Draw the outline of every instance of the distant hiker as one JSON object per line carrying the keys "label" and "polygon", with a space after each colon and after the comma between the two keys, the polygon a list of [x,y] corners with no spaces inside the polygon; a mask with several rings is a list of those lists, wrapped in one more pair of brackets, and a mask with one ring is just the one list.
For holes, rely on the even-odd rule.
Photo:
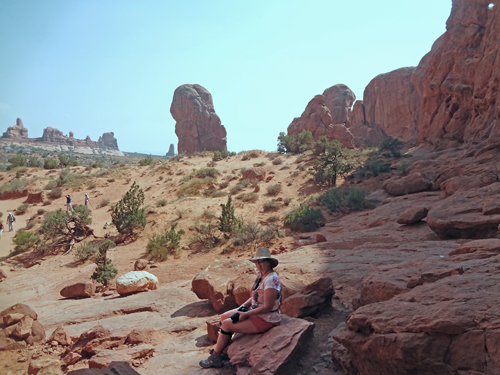
{"label": "distant hiker", "polygon": [[9,211],[7,218],[7,223],[9,226],[9,231],[13,231],[14,229],[15,216],[11,213]]}
{"label": "distant hiker", "polygon": [[84,202],[85,206],[88,206],[89,201],[89,197],[87,193],[84,193]]}
{"label": "distant hiker", "polygon": [[4,228],[3,223],[0,222],[0,240],[2,235]]}
{"label": "distant hiker", "polygon": [[71,200],[71,195],[67,195],[66,197],[67,203],[66,201],[67,208],[67,212],[71,211],[72,213],[73,211]]}

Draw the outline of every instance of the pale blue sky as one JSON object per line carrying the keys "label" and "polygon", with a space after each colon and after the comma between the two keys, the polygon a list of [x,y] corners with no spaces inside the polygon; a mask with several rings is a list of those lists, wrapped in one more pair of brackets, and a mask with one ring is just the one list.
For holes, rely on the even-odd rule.
{"label": "pale blue sky", "polygon": [[178,148],[174,121],[170,113],[170,106],[175,88],[183,84],[201,84],[212,94],[215,109],[228,133],[228,150],[235,151],[254,149],[275,151],[278,132],[285,131],[294,117],[300,116],[308,102],[313,96],[338,83],[347,84],[361,100],[364,88],[376,75],[406,66],[415,66],[443,32],[451,9],[451,0],[422,0],[418,1],[380,0],[339,1],[335,0],[285,0],[223,1],[211,0],[162,1],[144,0],[0,0],[0,134],[20,116],[32,137],[40,137],[45,127],[52,126],[67,134],[72,130],[77,138],[91,137],[95,141],[103,132],[114,131],[120,150],[164,155],[172,142]]}

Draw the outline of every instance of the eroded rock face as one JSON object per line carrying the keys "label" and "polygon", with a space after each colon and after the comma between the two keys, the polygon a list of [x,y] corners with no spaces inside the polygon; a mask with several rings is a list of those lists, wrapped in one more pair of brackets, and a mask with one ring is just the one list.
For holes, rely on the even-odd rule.
{"label": "eroded rock face", "polygon": [[166,154],[167,157],[171,157],[175,156],[174,144],[170,144],[168,152]]}
{"label": "eroded rock face", "polygon": [[349,87],[343,84],[337,84],[327,89],[322,93],[325,98],[325,104],[330,111],[331,116],[333,124],[347,124],[350,122],[351,114],[351,108],[356,98],[355,94],[352,91]]}
{"label": "eroded rock face", "polygon": [[[301,117],[295,118],[289,126],[287,130],[288,135],[296,135],[306,130],[311,132],[315,141],[316,141],[322,136],[326,136],[329,140],[336,139],[341,143],[343,147],[354,149],[353,136],[344,124],[335,124],[330,111],[326,104],[326,99],[324,95],[316,95],[308,104]],[[333,102],[333,98],[329,99]]]}
{"label": "eroded rock face", "polygon": [[16,122],[16,126],[8,127],[6,132],[3,133],[2,138],[10,139],[15,140],[27,140],[28,138],[28,129],[24,127],[22,120],[19,118],[17,118]]}
{"label": "eroded rock face", "polygon": [[481,150],[500,146],[500,100],[498,94],[500,83],[500,46],[498,42],[500,35],[500,8],[497,4],[489,9],[492,0],[453,0],[451,14],[447,21],[447,30],[434,44],[431,50],[421,61],[412,79],[422,98],[422,113],[418,131],[418,140],[438,147],[451,147],[462,143],[477,144]]}
{"label": "eroded rock face", "polygon": [[334,293],[331,279],[327,278],[322,278],[308,285],[302,290],[284,299],[283,304],[281,307],[281,312],[291,317],[300,318],[312,315],[320,311],[331,303],[331,299]]}
{"label": "eroded rock face", "polygon": [[420,117],[420,97],[415,87],[411,81],[411,77],[415,69],[414,67],[405,67],[391,72],[379,75],[372,80],[365,89],[363,100],[364,109],[366,121],[373,127],[379,127],[389,136],[400,140],[407,143],[415,141],[417,137],[417,129]]}
{"label": "eroded rock face", "polygon": [[205,150],[210,151],[216,150],[221,151],[227,149],[226,140],[226,130],[219,117],[215,112],[211,94],[203,87],[199,85],[186,84],[179,87],[175,90],[170,110],[173,117],[176,121],[175,132],[179,139],[178,146],[178,153],[192,153]]}
{"label": "eroded rock face", "polygon": [[349,123],[349,131],[353,134],[354,138],[353,141],[356,147],[376,147],[389,136],[377,125],[369,124],[366,119],[363,101],[358,100],[353,104],[351,119]]}
{"label": "eroded rock face", "polygon": [[230,259],[226,260],[215,260],[203,271],[198,274],[192,281],[192,291],[201,299],[210,299],[216,312],[220,313],[236,307],[245,302],[250,296],[250,291],[256,277],[257,272],[254,264],[246,260],[239,260]]}
{"label": "eroded rock face", "polygon": [[100,147],[105,147],[109,148],[118,149],[118,145],[117,140],[114,136],[114,132],[105,132],[98,140],[97,142]]}

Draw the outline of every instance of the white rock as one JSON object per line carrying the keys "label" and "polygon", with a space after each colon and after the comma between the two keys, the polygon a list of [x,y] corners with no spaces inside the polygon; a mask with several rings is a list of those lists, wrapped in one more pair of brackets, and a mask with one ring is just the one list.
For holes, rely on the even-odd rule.
{"label": "white rock", "polygon": [[157,289],[159,285],[158,280],[156,276],[148,272],[144,271],[131,271],[126,274],[119,277],[116,281],[116,290],[120,295],[135,292],[147,290]]}

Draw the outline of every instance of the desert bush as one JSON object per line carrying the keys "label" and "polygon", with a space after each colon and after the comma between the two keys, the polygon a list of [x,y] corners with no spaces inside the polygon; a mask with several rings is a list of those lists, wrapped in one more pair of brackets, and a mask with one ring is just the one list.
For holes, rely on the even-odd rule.
{"label": "desert bush", "polygon": [[293,231],[308,232],[313,231],[325,225],[325,219],[321,210],[312,208],[305,204],[301,204],[299,207],[289,213],[285,219],[284,224],[289,227]]}
{"label": "desert bush", "polygon": [[293,198],[288,197],[286,198],[284,198],[283,201],[284,205],[287,206],[291,203],[292,199]]}
{"label": "desert bush", "polygon": [[43,167],[43,162],[40,160],[35,156],[29,156],[27,166],[33,168],[39,168]]}
{"label": "desert bush", "polygon": [[227,180],[223,180],[225,181],[221,181],[218,185],[219,189],[223,189],[227,187],[229,185],[229,181]]}
{"label": "desert bush", "polygon": [[59,156],[58,154],[59,163],[61,167],[76,166],[78,165],[78,163],[75,157],[66,155],[64,154],[60,154]]}
{"label": "desert bush", "polygon": [[390,171],[390,164],[388,163],[384,163],[383,161],[375,159],[368,159],[360,170],[361,173],[365,176],[377,176],[381,173],[388,172]]}
{"label": "desert bush", "polygon": [[219,161],[228,157],[236,155],[236,153],[234,152],[228,152],[227,150],[217,151],[217,150],[213,152],[213,157],[212,159],[214,162]]}
{"label": "desert bush", "polygon": [[207,164],[207,167],[214,168],[212,167],[216,167],[217,163],[213,161],[209,161]]}
{"label": "desert bush", "polygon": [[256,167],[261,167],[267,164],[266,163],[265,161],[258,163],[254,163],[253,166]]}
{"label": "desert bush", "polygon": [[3,193],[9,193],[18,191],[19,192],[23,191],[26,187],[28,183],[28,179],[18,179],[16,178],[11,181],[0,186],[0,194]]}
{"label": "desert bush", "polygon": [[143,230],[146,225],[145,209],[143,207],[145,196],[143,191],[138,184],[134,181],[131,187],[123,197],[123,198],[114,205],[111,214],[113,224],[115,225],[119,233],[129,235],[139,230]]}
{"label": "desert bush", "polygon": [[11,255],[19,254],[28,250],[36,246],[39,241],[38,237],[34,234],[25,230],[21,229],[12,240],[15,245],[14,249],[11,253]]}
{"label": "desert bush", "polygon": [[378,151],[381,152],[387,151],[392,158],[400,158],[401,156],[401,150],[403,146],[403,142],[397,139],[395,139],[391,137],[390,137],[381,142],[381,143],[378,148]]}
{"label": "desert bush", "polygon": [[280,132],[278,138],[278,142],[277,151],[283,154],[288,153],[292,153],[297,154],[302,153],[312,148],[313,141],[313,137],[310,131],[306,130],[296,135],[288,135],[284,132]]}
{"label": "desert bush", "polygon": [[244,186],[240,183],[238,183],[230,189],[230,193],[231,195],[235,195],[241,191],[244,190]]}
{"label": "desert bush", "polygon": [[265,227],[260,234],[259,239],[263,242],[267,244],[269,244],[273,239],[283,237],[285,236],[285,233],[281,230],[279,229],[278,225],[274,224],[272,224]]}
{"label": "desert bush", "polygon": [[348,151],[344,149],[338,140],[334,140],[329,143],[328,149],[324,153],[320,154],[315,161],[313,174],[314,176],[314,182],[317,184],[335,185],[338,176],[344,177],[351,171],[353,167],[348,161],[346,156]]}
{"label": "desert bush", "polygon": [[221,204],[222,208],[221,216],[219,217],[218,228],[221,232],[230,233],[241,226],[241,221],[235,217],[234,210],[235,209],[232,203],[232,198],[229,194],[226,204]]}
{"label": "desert bush", "polygon": [[41,209],[41,208],[37,210],[37,215],[41,215],[39,216],[43,215],[46,211],[45,209]]}
{"label": "desert bush", "polygon": [[291,174],[292,176],[293,177],[297,177],[300,173],[300,171],[296,170]]}
{"label": "desert bush", "polygon": [[28,164],[28,160],[26,156],[22,155],[17,155],[7,160],[11,163],[10,164],[7,168],[7,170],[11,170],[18,167],[27,166]]}
{"label": "desert bush", "polygon": [[25,224],[27,225],[23,228],[26,230],[29,230],[35,227],[36,226],[36,222],[34,221],[29,221]]}
{"label": "desert bush", "polygon": [[116,181],[115,178],[111,178],[107,179],[107,182],[112,183]]}
{"label": "desert bush", "polygon": [[43,206],[46,206],[52,204],[52,201],[48,200],[46,200],[43,202]]}
{"label": "desert bush", "polygon": [[232,243],[237,246],[243,245],[257,241],[260,237],[261,231],[262,233],[262,228],[257,223],[252,221],[248,221],[239,226],[233,233],[231,239],[232,237]]}
{"label": "desert bush", "polygon": [[205,209],[202,215],[202,216],[204,219],[211,220],[218,218],[217,217],[215,212],[209,209]]}
{"label": "desert bush", "polygon": [[50,157],[46,157],[44,161],[44,165],[43,168],[48,170],[57,169],[59,166],[58,162],[54,159]]}
{"label": "desert bush", "polygon": [[264,212],[275,211],[279,210],[282,206],[279,202],[274,199],[268,201],[263,204],[263,208]]}
{"label": "desert bush", "polygon": [[61,197],[63,192],[62,188],[58,187],[54,187],[48,194],[48,197],[52,199],[57,199]]}
{"label": "desert bush", "polygon": [[246,153],[242,156],[241,160],[244,161],[249,160],[250,158],[250,156]]}
{"label": "desert bush", "polygon": [[165,199],[161,199],[157,201],[156,206],[159,207],[163,207],[167,205],[168,201]]}
{"label": "desert bush", "polygon": [[281,184],[272,184],[274,185],[269,185],[267,188],[267,194],[270,196],[275,196],[282,192],[282,188]]}
{"label": "desert bush", "polygon": [[201,224],[195,223],[195,226],[191,228],[194,232],[193,236],[189,238],[189,245],[196,244],[202,246],[202,250],[210,250],[214,248],[221,240],[216,236],[217,229],[217,225],[214,221],[210,220],[207,224]]}
{"label": "desert bush", "polygon": [[279,221],[279,216],[275,215],[268,217],[267,222],[271,223],[275,223],[275,222]]}
{"label": "desert bush", "polygon": [[101,284],[105,287],[107,287],[110,281],[117,275],[118,271],[114,266],[111,260],[106,257],[107,250],[116,246],[114,242],[108,239],[100,245],[98,249],[99,253],[95,260],[96,268],[94,272],[91,276],[91,278]]}
{"label": "desert bush", "polygon": [[317,200],[318,204],[326,207],[330,213],[335,212],[348,213],[346,212],[362,210],[368,208],[374,208],[371,204],[364,199],[368,193],[366,189],[358,187],[348,187],[346,188],[336,188],[329,190],[321,195]]}
{"label": "desert bush", "polygon": [[29,207],[29,204],[25,203],[17,207],[16,211],[16,215],[22,215],[26,213]]}
{"label": "desert bush", "polygon": [[[405,175],[407,174],[407,170],[409,166],[411,166],[412,163],[410,162],[401,162],[398,166],[397,170],[400,175]],[[500,180],[497,177],[496,181]]]}
{"label": "desert bush", "polygon": [[96,184],[96,183],[92,181],[88,181],[90,182],[87,182],[87,187],[90,189],[95,189],[97,185]]}
{"label": "desert bush", "polygon": [[151,166],[155,164],[155,162],[153,158],[149,156],[145,158],[140,160],[139,163],[140,166]]}
{"label": "desert bush", "polygon": [[177,219],[181,219],[186,215],[187,211],[186,209],[178,208],[175,211],[175,213],[177,217]]}
{"label": "desert bush", "polygon": [[248,156],[251,158],[256,158],[260,156],[260,155],[259,151],[256,150],[252,150],[248,152]]}
{"label": "desert bush", "polygon": [[211,178],[215,178],[217,177],[219,173],[217,169],[215,168],[203,168],[194,172],[194,176],[197,178],[207,178],[207,177]]}
{"label": "desert bush", "polygon": [[273,159],[272,162],[273,165],[279,165],[283,163],[283,159],[279,158],[281,157],[277,157]]}
{"label": "desert bush", "polygon": [[213,182],[213,178],[194,178],[182,184],[177,191],[178,198],[179,197],[199,195],[202,188]]}
{"label": "desert bush", "polygon": [[254,192],[249,192],[251,193],[243,193],[237,196],[236,199],[242,200],[244,202],[249,202],[253,203],[257,201],[259,197],[259,195],[258,194]]}
{"label": "desert bush", "polygon": [[84,261],[88,259],[93,257],[98,251],[99,248],[98,245],[92,242],[86,242],[88,243],[79,244],[75,249],[74,253],[74,257],[76,261]]}
{"label": "desert bush", "polygon": [[110,201],[109,199],[105,198],[101,200],[97,206],[97,208],[101,208],[106,206],[109,205]]}
{"label": "desert bush", "polygon": [[178,223],[172,223],[170,229],[165,228],[164,234],[157,234],[155,233],[149,236],[149,241],[146,247],[147,251],[151,254],[153,258],[158,258],[163,261],[167,259],[169,255],[178,256],[180,251],[180,241],[184,233],[184,229],[176,230]]}
{"label": "desert bush", "polygon": [[303,171],[307,169],[307,166],[304,164],[302,164],[298,166],[299,171]]}
{"label": "desert bush", "polygon": [[209,197],[215,198],[217,197],[226,196],[227,194],[228,193],[218,190],[214,190],[216,189],[210,190],[207,189],[203,191],[204,196]]}

